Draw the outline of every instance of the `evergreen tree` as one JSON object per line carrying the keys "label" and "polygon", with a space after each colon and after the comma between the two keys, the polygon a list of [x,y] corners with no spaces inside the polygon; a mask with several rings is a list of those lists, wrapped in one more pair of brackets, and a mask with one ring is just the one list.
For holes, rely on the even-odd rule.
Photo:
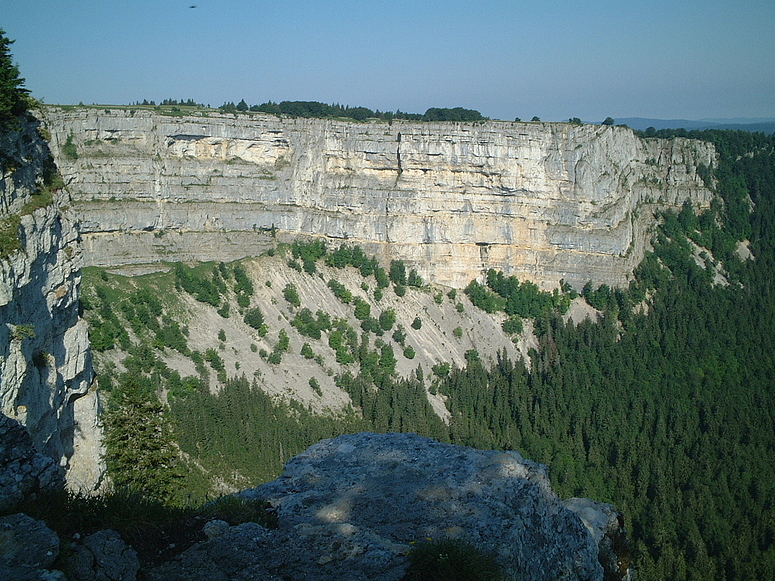
{"label": "evergreen tree", "polygon": [[10,48],[14,41],[7,38],[4,30],[0,28],[0,131],[6,131],[12,128],[18,116],[26,111],[29,105],[28,90],[23,88],[25,80],[19,76],[18,67],[13,63]]}
{"label": "evergreen tree", "polygon": [[182,475],[178,462],[178,455],[172,441],[171,429],[165,408],[156,395],[150,379],[127,373],[121,377],[118,386],[111,391],[108,409],[103,415],[105,431],[105,460],[108,472],[116,488],[126,488],[138,490],[161,501],[170,499],[175,490],[175,485]]}

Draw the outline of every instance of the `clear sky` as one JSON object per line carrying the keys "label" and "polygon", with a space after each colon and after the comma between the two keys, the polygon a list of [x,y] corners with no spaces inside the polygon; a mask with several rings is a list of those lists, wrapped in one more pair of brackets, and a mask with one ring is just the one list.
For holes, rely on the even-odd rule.
{"label": "clear sky", "polygon": [[702,118],[775,117],[775,1],[771,0],[438,0],[0,0],[0,26],[15,43],[11,50],[32,95],[49,103],[127,104],[138,100],[189,99],[215,106],[244,98],[248,104],[286,100],[310,100],[420,113],[431,107],[467,107],[492,118],[562,120],[572,117],[598,122],[606,117]]}

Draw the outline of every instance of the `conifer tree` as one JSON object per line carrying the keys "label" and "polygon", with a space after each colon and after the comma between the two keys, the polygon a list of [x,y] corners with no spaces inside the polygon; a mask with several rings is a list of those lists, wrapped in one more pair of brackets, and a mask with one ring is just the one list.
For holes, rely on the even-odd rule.
{"label": "conifer tree", "polygon": [[152,389],[150,380],[130,374],[123,374],[118,385],[111,393],[108,409],[103,416],[105,431],[105,460],[109,474],[116,488],[125,488],[141,491],[149,496],[162,500],[168,500],[173,494],[176,482],[181,476],[177,452],[173,445],[170,425],[165,408]]}
{"label": "conifer tree", "polygon": [[25,79],[19,76],[18,67],[13,63],[10,51],[10,46],[14,41],[7,38],[4,30],[0,28],[0,131],[6,131],[12,127],[16,117],[28,109],[28,95],[29,91],[23,88]]}

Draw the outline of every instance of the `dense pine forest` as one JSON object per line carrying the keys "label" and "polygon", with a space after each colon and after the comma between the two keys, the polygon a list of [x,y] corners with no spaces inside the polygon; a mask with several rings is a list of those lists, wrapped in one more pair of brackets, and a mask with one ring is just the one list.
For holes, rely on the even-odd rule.
{"label": "dense pine forest", "polygon": [[[552,294],[494,271],[465,290],[472,303],[487,311],[505,311],[504,332],[520,332],[523,318],[533,318],[539,348],[531,350],[529,365],[500,356],[494,365],[485,364],[474,349],[467,353],[464,368],[440,362],[429,374],[420,368],[409,378],[396,378],[393,348],[377,339],[394,324],[364,313],[361,333],[302,308],[294,324],[311,338],[325,337],[353,370],[335,378],[353,404],[343,415],[316,415],[296,403],[278,403],[245,377],[226,373],[216,354],[188,354],[184,334],[154,297],[137,295],[124,314],[141,328],[159,319],[154,341],[132,347],[103,289],[99,304],[86,304],[87,317],[101,316],[103,325],[94,348],[107,349],[122,342],[130,353],[120,373],[108,369],[99,380],[108,397],[108,466],[119,483],[145,486],[149,493],[176,502],[209,494],[213,476],[228,476],[246,487],[277,476],[284,461],[320,438],[353,431],[412,431],[444,441],[481,448],[516,449],[526,457],[548,465],[555,488],[562,497],[582,496],[613,503],[625,516],[631,537],[633,562],[640,579],[766,579],[775,577],[775,295],[775,137],[749,133],[709,131],[687,136],[714,142],[720,155],[717,167],[708,168],[706,177],[719,194],[711,209],[697,217],[688,205],[679,212],[664,212],[652,246],[627,289],[585,286],[580,294],[601,313],[599,321],[563,322],[562,314],[577,291],[567,287]],[[316,261],[365,269],[380,282],[375,292],[423,282],[396,263],[388,271],[353,249],[297,244],[290,265],[314,277]],[[224,267],[207,283],[180,267],[170,273],[179,288],[223,311],[217,288],[232,279],[240,306],[249,305],[249,281]],[[144,462],[122,444],[141,428],[131,425],[132,409],[154,420],[145,430],[156,458],[152,468],[136,470]],[[162,363],[158,350],[168,348],[194,358],[201,376],[182,377]],[[443,395],[452,417],[447,425],[433,412],[425,392]],[[217,395],[206,389],[201,378],[208,364],[225,381]],[[264,316],[252,309],[251,324],[260,331]],[[344,303],[347,290],[328,284]],[[282,366],[283,344],[272,353]],[[185,459],[175,458],[173,440]],[[285,300],[299,299],[287,288]],[[166,392],[167,406],[157,398]]]}

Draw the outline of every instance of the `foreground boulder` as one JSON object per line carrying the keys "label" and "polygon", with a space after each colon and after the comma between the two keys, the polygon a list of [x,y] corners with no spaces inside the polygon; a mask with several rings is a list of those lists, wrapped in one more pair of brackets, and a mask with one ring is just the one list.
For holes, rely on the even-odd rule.
{"label": "foreground boulder", "polygon": [[[413,543],[427,539],[456,538],[494,553],[507,578],[585,580],[622,579],[615,571],[605,571],[599,560],[599,547],[604,539],[594,537],[601,528],[590,528],[586,523],[595,520],[594,512],[612,510],[609,505],[584,505],[586,521],[564,506],[551,488],[544,466],[525,460],[516,452],[482,451],[441,443],[411,434],[376,434],[362,433],[324,440],[292,459],[279,479],[240,494],[245,497],[266,499],[278,510],[279,528],[271,531],[252,523],[220,528],[209,540],[193,546],[173,561],[149,572],[150,579],[252,579],[357,580],[399,581],[408,569],[408,553]],[[599,520],[608,523],[611,515],[601,513]]]}
{"label": "foreground boulder", "polygon": [[64,581],[65,577],[60,571],[48,571],[59,554],[59,537],[41,521],[36,520],[24,514],[19,513],[0,518],[0,579],[14,579],[18,581],[34,581],[45,579],[49,581],[60,580]]}
{"label": "foreground boulder", "polygon": [[55,489],[64,485],[64,477],[61,469],[54,460],[37,452],[34,447],[30,433],[19,422],[0,413],[0,512],[12,509],[23,501],[32,498],[37,494]]}

